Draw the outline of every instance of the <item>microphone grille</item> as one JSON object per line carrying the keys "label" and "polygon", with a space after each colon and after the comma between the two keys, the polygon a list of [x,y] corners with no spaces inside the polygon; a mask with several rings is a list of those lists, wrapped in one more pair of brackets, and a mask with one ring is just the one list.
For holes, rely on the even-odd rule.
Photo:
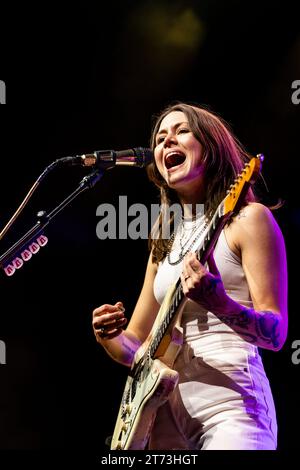
{"label": "microphone grille", "polygon": [[138,147],[133,149],[137,160],[136,159],[137,166],[142,167],[144,167],[151,163],[153,160],[153,151],[149,148]]}

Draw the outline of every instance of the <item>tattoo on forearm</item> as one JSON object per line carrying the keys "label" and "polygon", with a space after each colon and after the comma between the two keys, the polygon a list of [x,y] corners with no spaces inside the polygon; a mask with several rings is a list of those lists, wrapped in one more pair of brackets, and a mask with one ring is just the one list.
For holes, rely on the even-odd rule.
{"label": "tattoo on forearm", "polygon": [[216,293],[215,292],[217,288],[217,284],[221,282],[221,280],[217,278],[213,279],[213,277],[206,286],[206,294],[210,295],[214,293]]}
{"label": "tattoo on forearm", "polygon": [[225,315],[219,316],[219,319],[223,322],[230,326],[236,326],[242,328],[247,329],[251,322],[251,318],[246,309],[244,310],[243,310],[237,314],[233,315]]}
{"label": "tattoo on forearm", "polygon": [[275,347],[279,347],[279,327],[278,329],[279,320],[278,315],[273,313],[269,311],[264,311],[260,317],[256,318],[256,330],[259,336],[267,342],[271,343]]}
{"label": "tattoo on forearm", "polygon": [[278,315],[268,311],[257,312],[251,309],[247,309],[245,308],[237,314],[231,315],[225,315],[219,316],[220,320],[234,329],[237,327],[242,329],[241,334],[248,337],[250,342],[260,344],[264,343],[269,344],[276,348],[279,346],[279,319]]}

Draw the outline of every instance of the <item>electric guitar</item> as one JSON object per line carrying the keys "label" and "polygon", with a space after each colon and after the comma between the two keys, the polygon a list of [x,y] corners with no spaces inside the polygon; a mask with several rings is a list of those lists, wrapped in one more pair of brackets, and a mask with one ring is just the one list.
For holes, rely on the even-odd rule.
{"label": "electric guitar", "polygon": [[[182,345],[182,329],[180,325],[181,314],[187,300],[183,293],[180,277],[168,290],[149,335],[145,341],[136,352],[133,362],[125,387],[111,443],[111,450],[142,450],[146,447],[157,410],[167,399],[178,383],[178,372],[171,369]],[[263,158],[261,153],[249,161],[229,189],[226,196],[219,205],[206,230],[201,247],[197,250],[198,258],[202,264],[206,262],[221,232],[235,209],[236,213],[243,202],[249,186],[255,182],[260,171]]]}

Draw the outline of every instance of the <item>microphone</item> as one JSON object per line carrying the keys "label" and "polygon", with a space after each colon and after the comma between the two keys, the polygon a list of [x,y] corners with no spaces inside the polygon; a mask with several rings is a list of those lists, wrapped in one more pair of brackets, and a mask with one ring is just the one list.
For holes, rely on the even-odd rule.
{"label": "microphone", "polygon": [[153,161],[153,153],[151,149],[147,148],[138,147],[120,151],[104,150],[96,151],[92,153],[62,158],[57,161],[71,166],[79,165],[86,167],[96,167],[104,169],[108,169],[118,165],[144,167]]}

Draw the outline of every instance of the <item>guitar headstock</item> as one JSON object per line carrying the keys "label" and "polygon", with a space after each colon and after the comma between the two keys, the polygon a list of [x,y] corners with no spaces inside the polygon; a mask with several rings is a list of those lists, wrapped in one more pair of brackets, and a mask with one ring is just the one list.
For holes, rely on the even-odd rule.
{"label": "guitar headstock", "polygon": [[48,238],[44,234],[40,234],[37,238],[31,239],[28,243],[23,245],[21,249],[11,258],[7,259],[3,264],[1,262],[0,266],[4,269],[5,274],[10,277],[19,269],[23,266],[25,262],[29,261],[32,257],[34,255],[39,252],[40,248],[44,247],[48,242]]}
{"label": "guitar headstock", "polygon": [[248,189],[256,180],[260,172],[262,163],[264,156],[261,154],[256,155],[258,156],[252,158],[244,167],[244,168],[241,172],[237,177],[234,182],[230,187],[227,195],[223,201],[223,215],[233,212],[237,205],[243,201],[242,197]]}

